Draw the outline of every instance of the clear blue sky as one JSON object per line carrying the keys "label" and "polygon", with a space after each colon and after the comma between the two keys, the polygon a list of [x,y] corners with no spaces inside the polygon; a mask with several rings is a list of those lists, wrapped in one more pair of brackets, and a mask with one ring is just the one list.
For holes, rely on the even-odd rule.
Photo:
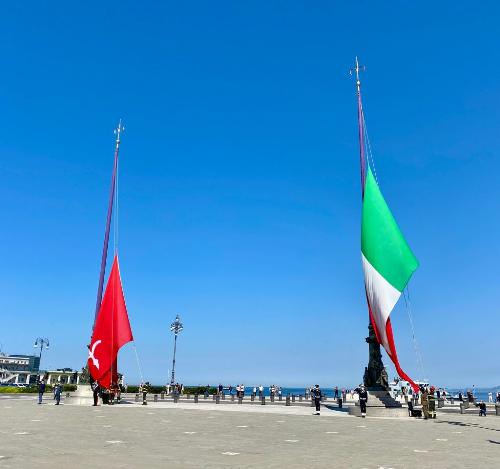
{"label": "clear blue sky", "polygon": [[[43,358],[43,367],[80,367],[85,361],[94,308],[114,143],[113,129],[119,117],[125,119],[120,178],[120,250],[122,277],[131,321],[146,379],[165,383],[170,366],[173,341],[168,326],[178,312],[185,325],[178,347],[178,378],[188,384],[225,382],[340,385],[358,384],[367,361],[367,318],[360,259],[360,202],[355,87],[347,72],[357,54],[368,69],[362,76],[365,110],[381,188],[421,265],[410,284],[415,326],[427,378],[437,385],[498,385],[499,223],[498,166],[500,114],[498,2],[421,2],[417,5],[386,2],[117,2],[84,3],[13,2],[3,5],[0,20],[0,211],[3,225],[0,247],[0,342],[5,353],[30,353],[35,336],[49,336],[52,346]],[[422,377],[417,365],[406,310],[399,304],[392,317],[401,364],[415,378]],[[131,344],[121,352],[120,365],[130,383],[140,379]]]}

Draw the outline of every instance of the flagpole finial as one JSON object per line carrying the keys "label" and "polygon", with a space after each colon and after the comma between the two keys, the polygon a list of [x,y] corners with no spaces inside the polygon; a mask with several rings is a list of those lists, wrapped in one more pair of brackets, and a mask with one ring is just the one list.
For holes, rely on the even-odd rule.
{"label": "flagpole finial", "polygon": [[361,85],[360,76],[360,72],[365,71],[365,67],[364,65],[360,65],[359,62],[357,55],[355,58],[355,67],[351,68],[349,72],[350,72],[350,76],[351,75],[355,74],[356,78],[356,84],[358,92],[359,94]]}
{"label": "flagpole finial", "polygon": [[122,120],[120,117],[119,122],[117,127],[114,131],[114,132],[116,136],[116,147],[118,148],[120,144],[120,138],[121,134],[125,129],[123,123],[122,125]]}

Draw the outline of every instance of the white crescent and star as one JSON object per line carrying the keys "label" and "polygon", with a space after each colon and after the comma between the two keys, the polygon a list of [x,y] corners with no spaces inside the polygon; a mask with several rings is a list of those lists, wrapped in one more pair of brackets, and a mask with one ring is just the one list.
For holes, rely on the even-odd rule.
{"label": "white crescent and star", "polygon": [[89,356],[88,358],[92,360],[94,366],[98,369],[99,369],[99,360],[94,357],[96,347],[103,341],[99,340],[98,340],[94,342],[90,350],[89,351]]}

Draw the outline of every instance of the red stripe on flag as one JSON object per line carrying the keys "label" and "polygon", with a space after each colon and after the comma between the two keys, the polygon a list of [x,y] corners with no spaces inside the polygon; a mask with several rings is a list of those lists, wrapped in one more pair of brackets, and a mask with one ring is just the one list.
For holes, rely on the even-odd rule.
{"label": "red stripe on flag", "polygon": [[417,384],[404,372],[400,366],[396,350],[390,318],[388,318],[386,325],[386,333],[390,349],[390,357],[394,364],[399,376],[404,380],[409,382],[415,392],[418,392],[419,388]]}

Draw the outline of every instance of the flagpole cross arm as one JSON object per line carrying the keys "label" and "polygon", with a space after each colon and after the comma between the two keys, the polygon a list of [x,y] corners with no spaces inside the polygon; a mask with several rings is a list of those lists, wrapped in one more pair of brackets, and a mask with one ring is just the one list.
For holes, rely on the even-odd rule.
{"label": "flagpole cross arm", "polygon": [[360,72],[362,72],[366,70],[365,66],[364,65],[360,65],[359,62],[358,58],[356,55],[355,62],[355,66],[353,67],[349,70],[349,74],[352,76],[354,73],[356,77],[356,84],[359,90],[360,84],[361,86],[360,77]]}
{"label": "flagpole cross arm", "polygon": [[120,138],[121,134],[125,129],[125,128],[122,122],[122,119],[120,119],[117,127],[114,131],[114,133],[116,136],[116,146],[118,147],[120,143]]}

